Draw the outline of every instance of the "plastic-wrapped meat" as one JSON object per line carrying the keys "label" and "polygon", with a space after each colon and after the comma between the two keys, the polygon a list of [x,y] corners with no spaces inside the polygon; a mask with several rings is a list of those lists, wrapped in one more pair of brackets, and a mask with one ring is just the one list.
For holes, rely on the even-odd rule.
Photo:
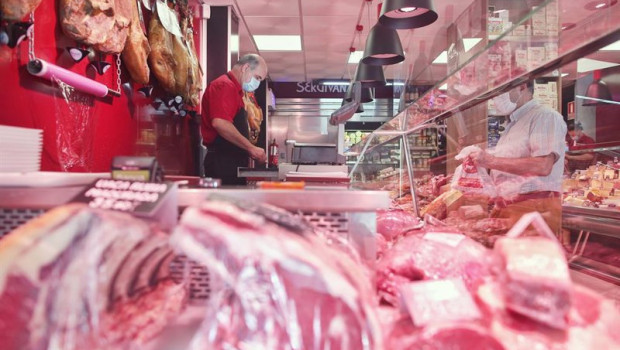
{"label": "plastic-wrapped meat", "polygon": [[563,329],[567,326],[567,317],[571,307],[572,298],[571,293],[571,281],[563,249],[557,242],[543,237],[529,237],[513,238],[503,237],[496,242],[494,249],[500,263],[499,277],[502,284],[502,295],[507,306],[510,310],[552,327]]}
{"label": "plastic-wrapped meat", "polygon": [[383,235],[377,233],[376,238],[376,251],[377,259],[380,259],[385,253],[388,249],[388,245],[387,241]]}
{"label": "plastic-wrapped meat", "polygon": [[620,349],[620,335],[617,331],[617,326],[620,322],[620,314],[614,306],[612,301],[603,299],[595,293],[583,287],[577,286],[572,287],[572,291],[574,300],[567,321],[567,330],[555,329],[533,321],[529,318],[508,311],[501,297],[500,285],[494,282],[483,285],[479,288],[477,295],[480,304],[485,307],[490,320],[489,327],[492,333],[504,346],[508,350],[571,350],[594,349]]}
{"label": "plastic-wrapped meat", "polygon": [[[381,299],[389,304],[396,306],[400,305],[399,285],[414,281],[430,279],[461,278],[470,290],[474,290],[490,273],[488,262],[489,251],[481,245],[462,235],[453,233],[430,232],[417,234],[406,237],[398,242],[378,261],[376,279],[378,295]],[[432,229],[439,231],[437,227],[428,226]]]}
{"label": "plastic-wrapped meat", "polygon": [[[139,294],[129,295],[133,282],[140,275],[156,276],[159,270],[142,268],[143,257],[148,256],[150,249],[165,246],[168,238],[145,223],[125,214],[93,210],[83,205],[75,204],[57,208],[17,229],[0,242],[0,343],[4,349],[87,349],[127,348],[138,346],[160,331],[169,318],[177,315],[185,300],[184,286],[166,282],[151,284]],[[125,273],[124,269],[131,269],[133,273]],[[146,244],[152,240],[157,244]]]}
{"label": "plastic-wrapped meat", "polygon": [[379,210],[377,213],[377,232],[386,238],[389,242],[399,235],[403,233],[404,230],[414,228],[420,226],[420,220],[412,214],[402,210]]}
{"label": "plastic-wrapped meat", "polygon": [[191,259],[205,265],[222,279],[226,288],[213,295],[209,309],[199,330],[194,337],[190,349],[309,349],[362,350],[383,349],[371,285],[363,270],[345,255],[324,244],[322,239],[311,233],[290,229],[290,222],[280,225],[269,215],[269,207],[239,209],[238,205],[228,201],[212,200],[185,210],[180,222],[172,237],[173,244]]}

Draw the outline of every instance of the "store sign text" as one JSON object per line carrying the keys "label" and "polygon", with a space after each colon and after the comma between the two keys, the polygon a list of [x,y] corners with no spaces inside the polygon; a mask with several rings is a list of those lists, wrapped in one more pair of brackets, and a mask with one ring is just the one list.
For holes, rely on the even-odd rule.
{"label": "store sign text", "polygon": [[347,85],[316,85],[310,82],[297,82],[297,88],[296,92],[299,93],[345,93],[348,87]]}

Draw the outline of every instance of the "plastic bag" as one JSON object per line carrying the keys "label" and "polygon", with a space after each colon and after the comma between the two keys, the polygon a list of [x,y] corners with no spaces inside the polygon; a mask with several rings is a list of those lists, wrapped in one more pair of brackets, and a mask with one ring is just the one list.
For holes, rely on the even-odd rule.
{"label": "plastic bag", "polygon": [[451,184],[451,188],[458,190],[466,194],[480,195],[492,198],[497,197],[497,192],[493,181],[485,168],[477,166],[469,156],[474,150],[481,150],[476,146],[467,146],[454,158],[458,160],[463,160],[463,163],[456,168]]}

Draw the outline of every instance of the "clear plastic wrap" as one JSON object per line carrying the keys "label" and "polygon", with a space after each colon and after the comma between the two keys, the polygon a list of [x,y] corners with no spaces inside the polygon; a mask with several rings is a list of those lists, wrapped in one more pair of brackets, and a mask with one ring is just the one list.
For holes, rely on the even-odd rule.
{"label": "clear plastic wrap", "polygon": [[90,95],[84,94],[76,90],[71,86],[64,83],[57,79],[53,79],[59,88],[55,93],[54,103],[56,120],[56,144],[59,164],[62,171],[69,171],[88,172],[92,171],[93,163],[93,142],[94,134],[92,108],[94,101],[94,97]]}
{"label": "clear plastic wrap", "polygon": [[205,265],[224,282],[225,287],[213,294],[202,324],[189,349],[316,349],[363,350],[382,349],[382,340],[371,285],[360,264],[353,261],[345,254],[326,245],[323,239],[294,222],[296,218],[284,216],[277,210],[273,214],[268,206],[253,207],[220,199],[204,202],[199,206],[186,209],[171,239],[175,246],[193,260]]}
{"label": "clear plastic wrap", "polygon": [[61,349],[66,350],[89,349],[138,348],[161,330],[171,318],[179,314],[185,303],[185,286],[170,281],[165,266],[144,263],[158,250],[170,250],[167,236],[157,231],[145,223],[125,214],[92,210],[85,206],[75,204],[57,208],[17,229],[0,242],[0,342],[4,349]]}

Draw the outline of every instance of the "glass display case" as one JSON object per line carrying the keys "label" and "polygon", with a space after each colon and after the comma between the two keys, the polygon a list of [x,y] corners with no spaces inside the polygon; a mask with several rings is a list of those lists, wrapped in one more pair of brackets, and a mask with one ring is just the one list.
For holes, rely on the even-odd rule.
{"label": "glass display case", "polygon": [[[390,190],[394,206],[407,210],[419,216],[430,214],[460,229],[468,235],[490,246],[513,225],[511,221],[492,216],[493,206],[489,195],[463,195],[453,191],[454,175],[461,163],[454,157],[469,145],[492,152],[509,124],[509,116],[500,114],[491,101],[494,97],[529,82],[533,82],[533,97],[541,104],[562,114],[565,122],[580,126],[593,142],[584,148],[566,134],[566,159],[564,173],[562,213],[558,212],[552,215],[562,218],[562,229],[555,231],[572,257],[572,266],[620,284],[620,181],[616,177],[620,152],[620,29],[620,6],[615,2],[603,2],[598,7],[573,1],[557,0],[526,2],[496,0],[492,1],[474,1],[445,31],[445,61],[428,59],[422,72],[415,72],[406,77],[405,92],[430,81],[419,78],[434,76],[432,88],[403,105],[400,113],[350,149],[358,158],[350,173],[354,187]],[[586,167],[575,169],[575,160],[571,157],[581,154],[593,155]],[[393,167],[376,167],[388,159],[396,161]],[[444,74],[437,75],[439,64]],[[563,155],[555,161],[564,162]]]}

